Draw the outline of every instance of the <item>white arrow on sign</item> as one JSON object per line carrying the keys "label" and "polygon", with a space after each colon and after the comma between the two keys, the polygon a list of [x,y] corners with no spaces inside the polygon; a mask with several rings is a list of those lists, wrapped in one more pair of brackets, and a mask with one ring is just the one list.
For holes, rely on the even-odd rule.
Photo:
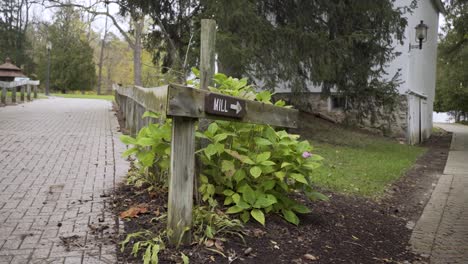
{"label": "white arrow on sign", "polygon": [[239,101],[237,101],[236,104],[231,104],[230,107],[232,110],[236,110],[236,114],[239,114],[241,112],[242,108],[241,103],[240,105]]}

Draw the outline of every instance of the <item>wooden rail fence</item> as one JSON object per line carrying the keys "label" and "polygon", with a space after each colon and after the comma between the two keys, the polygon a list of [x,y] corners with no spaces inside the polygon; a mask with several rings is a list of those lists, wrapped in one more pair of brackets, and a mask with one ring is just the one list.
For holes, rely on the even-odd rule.
{"label": "wooden rail fence", "polygon": [[8,82],[0,81],[0,87],[2,87],[0,100],[1,104],[6,104],[7,92],[8,89],[11,90],[11,102],[16,104],[17,100],[17,90],[20,86],[20,101],[25,102],[25,92],[26,94],[26,100],[31,101],[31,92],[33,93],[33,97],[37,100],[37,88],[40,83],[39,81],[22,80],[20,81]]}

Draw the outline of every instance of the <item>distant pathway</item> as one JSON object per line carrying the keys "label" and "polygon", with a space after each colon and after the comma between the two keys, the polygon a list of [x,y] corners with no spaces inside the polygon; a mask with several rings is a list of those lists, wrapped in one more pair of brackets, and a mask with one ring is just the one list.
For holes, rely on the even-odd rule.
{"label": "distant pathway", "polygon": [[411,242],[413,249],[418,253],[424,254],[430,257],[430,263],[468,263],[468,126],[452,124],[435,124],[437,126],[454,133],[446,166],[443,174],[440,179],[413,232]]}
{"label": "distant pathway", "polygon": [[106,202],[109,191],[125,172],[127,165],[120,157],[123,146],[119,142],[116,132],[118,124],[111,109],[110,102],[99,100],[52,98],[39,100],[30,103],[0,108],[0,263],[116,263],[115,244],[108,240],[114,230],[115,218],[106,210],[109,206]]}

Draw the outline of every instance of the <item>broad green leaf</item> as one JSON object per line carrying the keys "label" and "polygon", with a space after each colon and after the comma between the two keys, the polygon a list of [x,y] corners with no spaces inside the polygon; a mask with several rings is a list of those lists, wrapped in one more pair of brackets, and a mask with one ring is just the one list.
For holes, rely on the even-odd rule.
{"label": "broad green leaf", "polygon": [[125,135],[121,135],[120,138],[121,142],[122,142],[127,145],[135,145],[136,143],[136,139],[132,137]]}
{"label": "broad green leaf", "polygon": [[216,148],[214,145],[215,144],[209,144],[204,150],[206,156],[210,159],[211,157],[212,156],[217,153]]}
{"label": "broad green leaf", "polygon": [[288,177],[290,177],[298,182],[306,184],[308,184],[308,183],[305,177],[301,174],[296,173],[292,173],[288,175],[290,176]]}
{"label": "broad green leaf", "polygon": [[200,76],[200,72],[196,67],[192,67],[191,70],[194,75],[199,78]]}
{"label": "broad green leaf", "polygon": [[233,201],[237,204],[239,203],[241,198],[239,194],[237,193],[233,194],[232,197]]}
{"label": "broad green leaf", "polygon": [[292,208],[293,211],[303,214],[309,213],[312,211],[309,208],[304,205],[297,203],[299,204],[295,204]]}
{"label": "broad green leaf", "polygon": [[284,179],[286,175],[287,174],[283,171],[277,171],[279,172],[275,172],[274,174],[277,178],[281,180],[281,181],[284,180]]}
{"label": "broad green leaf", "polygon": [[281,168],[292,166],[294,165],[288,162],[284,162],[281,164]]}
{"label": "broad green leaf", "polygon": [[122,157],[127,157],[138,152],[139,150],[138,148],[132,147],[134,148],[130,148],[125,151],[122,153]]}
{"label": "broad green leaf", "polygon": [[225,189],[223,192],[224,195],[227,196],[232,196],[235,192],[229,189]]}
{"label": "broad green leaf", "polygon": [[196,131],[196,137],[199,138],[209,139],[207,136],[202,133],[198,131]]}
{"label": "broad green leaf", "polygon": [[283,208],[282,213],[283,217],[289,222],[295,225],[298,225],[299,223],[299,219],[295,213],[290,210],[284,209]]}
{"label": "broad green leaf", "polygon": [[221,163],[221,169],[223,172],[232,171],[235,169],[234,164],[232,161],[228,160],[223,160]]}
{"label": "broad green leaf", "polygon": [[224,144],[219,143],[215,143],[214,146],[216,150],[216,151],[218,154],[222,154],[225,150]]}
{"label": "broad green leaf", "polygon": [[272,166],[276,164],[276,163],[272,161],[267,160],[262,162],[261,161],[260,165],[267,166]]}
{"label": "broad green leaf", "polygon": [[219,127],[218,127],[217,123],[211,123],[208,127],[207,132],[208,132],[213,136],[214,136]]}
{"label": "broad green leaf", "polygon": [[263,225],[265,225],[265,217],[262,211],[258,209],[253,209],[251,212],[252,217],[256,220]]}
{"label": "broad green leaf", "polygon": [[228,197],[230,196],[226,197],[224,201],[224,205],[229,205],[233,203],[233,201],[232,197]]}
{"label": "broad green leaf", "polygon": [[143,114],[142,118],[149,117],[158,119],[159,117],[160,119],[161,114],[149,111],[147,111]]}
{"label": "broad green leaf", "polygon": [[320,200],[327,201],[330,199],[327,196],[321,193],[314,191],[310,191],[305,193],[307,197],[311,200]]}
{"label": "broad green leaf", "polygon": [[245,185],[245,188],[243,189],[242,196],[244,200],[248,203],[252,205],[254,204],[256,199],[254,190],[248,185]]}
{"label": "broad green leaf", "polygon": [[306,140],[299,142],[296,146],[296,151],[297,151],[301,153],[302,153],[306,151],[310,151],[311,149],[310,143]]}
{"label": "broad green leaf", "polygon": [[263,146],[272,145],[272,142],[267,139],[258,137],[257,137],[253,140],[255,140],[257,146],[258,145]]}
{"label": "broad green leaf", "polygon": [[258,178],[261,174],[262,173],[262,169],[260,168],[261,167],[255,166],[250,169],[250,173],[254,178]]}
{"label": "broad green leaf", "polygon": [[238,169],[240,170],[237,170],[233,176],[234,180],[238,183],[246,177],[246,174],[244,170],[242,169]]}
{"label": "broad green leaf", "polygon": [[248,211],[244,211],[241,215],[240,217],[243,222],[246,223],[250,220],[250,213]]}
{"label": "broad green leaf", "polygon": [[209,183],[208,177],[202,174],[200,176],[200,182],[205,184]]}
{"label": "broad green leaf", "polygon": [[235,214],[243,211],[244,209],[236,205],[234,206],[233,206],[229,208],[228,209],[226,212],[228,214]]}
{"label": "broad green leaf", "polygon": [[140,152],[136,154],[137,159],[141,162],[143,166],[148,167],[152,165],[155,157],[154,153],[150,152]]}
{"label": "broad green leaf", "polygon": [[253,207],[258,208],[265,208],[277,203],[277,200],[274,195],[268,194],[264,195],[262,195],[258,197],[253,206]]}
{"label": "broad green leaf", "polygon": [[274,180],[266,180],[268,181],[264,181],[261,186],[262,186],[263,190],[266,191],[273,189],[276,184],[276,181]]}
{"label": "broad green leaf", "polygon": [[183,253],[181,253],[181,257],[182,257],[183,264],[189,264],[189,257],[187,256]]}
{"label": "broad green leaf", "polygon": [[244,163],[252,165],[256,164],[247,156],[239,154],[237,151],[229,150],[230,149],[225,149],[225,152],[237,159]]}
{"label": "broad green leaf", "polygon": [[220,133],[222,134],[218,134],[213,137],[213,138],[215,142],[219,142],[227,138],[228,136],[228,134],[226,133]]}
{"label": "broad green leaf", "polygon": [[144,147],[153,145],[155,143],[154,139],[146,137],[140,137],[142,138],[138,138],[136,144]]}
{"label": "broad green leaf", "polygon": [[269,159],[271,155],[271,152],[265,152],[258,154],[256,157],[256,162],[259,163],[260,163]]}

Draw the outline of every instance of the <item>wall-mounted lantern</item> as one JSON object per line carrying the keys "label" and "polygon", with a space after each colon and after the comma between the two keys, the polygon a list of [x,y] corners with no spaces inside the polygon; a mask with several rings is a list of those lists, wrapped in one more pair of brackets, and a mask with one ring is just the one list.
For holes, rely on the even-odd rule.
{"label": "wall-mounted lantern", "polygon": [[415,35],[416,42],[419,42],[419,44],[413,45],[412,46],[410,42],[409,48],[410,50],[414,48],[419,48],[421,51],[422,47],[422,44],[427,41],[427,34],[428,26],[422,22],[424,21],[422,19],[419,24],[415,27],[416,34]]}

